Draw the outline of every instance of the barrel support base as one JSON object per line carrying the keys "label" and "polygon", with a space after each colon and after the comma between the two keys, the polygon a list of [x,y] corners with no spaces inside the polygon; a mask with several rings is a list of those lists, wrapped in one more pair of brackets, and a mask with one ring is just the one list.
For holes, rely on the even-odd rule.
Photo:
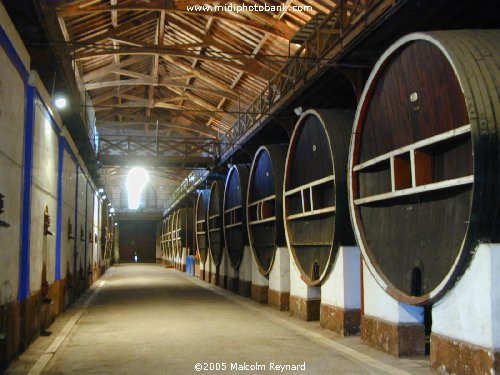
{"label": "barrel support base", "polygon": [[251,295],[251,299],[259,303],[264,304],[268,303],[268,296],[269,282],[267,278],[260,273],[259,269],[254,256],[252,256],[252,276]]}
{"label": "barrel support base", "polygon": [[500,373],[500,350],[490,349],[474,345],[458,340],[446,337],[436,334],[431,334],[431,366],[440,373],[458,373],[479,374]]}
{"label": "barrel support base", "polygon": [[281,311],[289,311],[290,307],[290,253],[288,247],[276,247],[275,257],[271,271],[269,274],[269,279],[268,302],[269,305],[275,307]]}
{"label": "barrel support base", "polygon": [[364,314],[361,319],[361,338],[363,342],[380,350],[396,356],[412,356],[425,354],[425,338],[424,311],[423,307],[409,305],[399,302],[389,295],[377,282],[374,278],[363,261],[363,280]]}
{"label": "barrel support base", "polygon": [[441,373],[464,373],[471,374],[500,373],[500,311],[497,306],[500,299],[500,272],[500,244],[479,244],[476,249],[474,256],[467,269],[451,290],[440,300],[434,304],[432,311],[431,356],[431,366]]}
{"label": "barrel support base", "polygon": [[362,341],[366,344],[374,347],[384,352],[397,356],[420,356],[425,354],[425,328],[423,324],[411,323],[401,323],[397,324],[389,322],[370,316],[364,315],[361,322],[361,335]]}
{"label": "barrel support base", "polygon": [[334,306],[325,304],[321,304],[320,311],[320,325],[321,327],[332,331],[340,335],[345,336],[358,335],[360,331],[360,323],[361,315],[359,309],[352,309],[348,310]]}
{"label": "barrel support base", "polygon": [[289,291],[285,292],[275,291],[277,290],[268,289],[268,302],[269,306],[276,308],[281,311],[289,311],[290,309],[290,293]]}
{"label": "barrel support base", "polygon": [[238,294],[244,297],[249,298],[250,298],[252,285],[251,281],[243,280],[240,278],[238,281]]}
{"label": "barrel support base", "polygon": [[293,257],[290,257],[290,315],[299,319],[307,321],[319,320],[320,316],[321,292],[320,287],[310,286],[308,285],[302,280],[301,275],[295,262]]}
{"label": "barrel support base", "polygon": [[267,304],[268,302],[268,286],[266,285],[261,285],[253,284],[252,282],[251,289],[251,299],[259,303],[263,304]]}
{"label": "barrel support base", "polygon": [[334,267],[322,283],[321,288],[321,296],[320,323],[321,327],[325,328],[344,336],[359,335],[361,298],[361,290],[360,263],[361,255],[358,246],[340,246],[338,250]]}

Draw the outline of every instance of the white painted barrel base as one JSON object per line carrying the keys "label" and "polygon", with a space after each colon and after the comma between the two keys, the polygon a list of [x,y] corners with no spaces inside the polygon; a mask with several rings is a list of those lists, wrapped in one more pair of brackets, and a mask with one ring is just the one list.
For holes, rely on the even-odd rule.
{"label": "white painted barrel base", "polygon": [[226,289],[228,288],[228,259],[225,251],[223,251],[223,253],[221,261],[219,266],[218,281],[218,286],[219,286]]}
{"label": "white painted barrel base", "polygon": [[290,308],[290,253],[287,247],[278,247],[276,250],[273,266],[269,275],[268,304],[273,307],[277,308],[281,311],[288,311]]}
{"label": "white painted barrel base", "polygon": [[476,247],[476,252],[468,268],[452,289],[439,301],[433,305],[432,314],[431,357],[431,366],[441,373],[488,374],[500,373],[500,244],[481,244]]}
{"label": "white painted barrel base", "polygon": [[228,262],[228,270],[227,285],[227,289],[233,292],[237,293],[239,288],[239,270],[232,267],[231,267]]}
{"label": "white painted barrel base", "polygon": [[290,314],[295,317],[301,320],[310,321],[319,320],[320,314],[321,292],[320,287],[308,286],[302,279],[299,271],[292,255],[290,258]]}
{"label": "white painted barrel base", "polygon": [[200,260],[198,255],[196,255],[194,261],[194,269],[195,277],[202,279],[201,278],[201,260]]}
{"label": "white painted barrel base", "polygon": [[363,342],[380,350],[396,356],[424,355],[425,351],[425,340],[424,313],[423,307],[409,305],[399,302],[392,297],[383,289],[382,289],[368,269],[363,261],[363,302],[364,312],[361,323],[361,338]]}
{"label": "white painted barrel base", "polygon": [[251,293],[251,299],[259,303],[264,303],[264,304],[268,302],[268,293],[269,283],[268,279],[259,272],[259,269],[254,256],[251,253],[252,263],[252,270]]}
{"label": "white painted barrel base", "polygon": [[330,274],[323,282],[321,286],[321,296],[320,323],[321,327],[328,329],[344,336],[355,335],[359,333],[361,316],[360,308],[361,304],[360,251],[358,247],[354,246],[350,247],[340,247],[334,266]]}
{"label": "white painted barrel base", "polygon": [[209,258],[207,260],[210,264],[210,283],[213,285],[218,285],[218,270],[216,265],[210,253],[209,253],[207,258]]}
{"label": "white painted barrel base", "polygon": [[249,246],[244,246],[242,259],[239,268],[238,294],[244,297],[250,298],[251,294],[252,276],[252,270],[253,256],[251,250]]}
{"label": "white painted barrel base", "polygon": [[200,271],[199,276],[201,280],[205,280],[206,274],[207,274],[206,270],[208,263],[206,258],[204,263],[200,259],[199,268],[200,266]]}
{"label": "white painted barrel base", "polygon": [[183,247],[182,250],[180,262],[180,269],[182,272],[186,272],[186,263],[187,259],[188,249]]}

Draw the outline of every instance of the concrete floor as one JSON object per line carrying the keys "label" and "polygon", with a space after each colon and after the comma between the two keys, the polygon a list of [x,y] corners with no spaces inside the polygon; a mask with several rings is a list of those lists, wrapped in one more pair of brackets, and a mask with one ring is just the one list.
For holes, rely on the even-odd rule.
{"label": "concrete floor", "polygon": [[[30,369],[31,374],[196,374],[195,365],[199,363],[226,364],[226,371],[200,371],[200,373],[277,373],[269,368],[271,363],[282,365],[305,364],[305,371],[283,371],[283,373],[330,374],[430,374],[428,358],[399,359],[379,352],[362,344],[359,337],[342,338],[320,328],[318,322],[302,322],[292,318],[285,312],[280,312],[205,283],[175,270],[156,265],[137,264],[113,266],[96,285],[59,318],[51,328],[52,336],[39,338],[8,370],[6,374],[24,374]],[[256,363],[265,366],[265,370],[253,371],[230,370],[233,363],[252,365]]]}

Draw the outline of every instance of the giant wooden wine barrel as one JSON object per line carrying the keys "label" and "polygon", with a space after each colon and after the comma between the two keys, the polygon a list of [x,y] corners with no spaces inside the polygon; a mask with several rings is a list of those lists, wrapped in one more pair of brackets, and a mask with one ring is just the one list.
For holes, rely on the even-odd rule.
{"label": "giant wooden wine barrel", "polygon": [[172,253],[174,257],[174,258],[179,255],[178,249],[179,239],[179,231],[180,227],[178,224],[179,213],[179,209],[175,210],[172,215],[171,232],[170,237],[171,235]]}
{"label": "giant wooden wine barrel", "polygon": [[174,213],[171,213],[167,219],[167,233],[166,237],[167,245],[167,251],[170,258],[173,258],[174,254],[174,251],[172,237],[173,224],[174,220]]}
{"label": "giant wooden wine barrel", "polygon": [[232,166],[227,175],[224,192],[223,211],[223,223],[225,243],[228,256],[230,261],[231,267],[237,269],[241,262],[243,256],[244,246],[248,244],[248,239],[246,227],[246,211],[245,207],[249,173],[249,166],[246,164],[237,164]]}
{"label": "giant wooden wine barrel", "polygon": [[309,285],[319,285],[329,271],[340,246],[354,244],[354,238],[349,217],[347,194],[347,162],[349,142],[354,112],[350,110],[308,110],[301,115],[294,129],[287,155],[284,179],[283,204],[286,240],[303,279]]}
{"label": "giant wooden wine barrel", "polygon": [[209,189],[200,190],[197,196],[195,210],[196,224],[195,228],[196,232],[196,248],[199,254],[201,263],[205,263],[207,257],[208,251],[207,225],[208,203],[210,193]]}
{"label": "giant wooden wine barrel", "polygon": [[167,217],[162,220],[161,240],[161,243],[162,257],[166,257],[168,253],[167,242],[167,234],[168,222],[169,218]]}
{"label": "giant wooden wine barrel", "polygon": [[481,241],[499,241],[499,209],[500,163],[499,159],[500,115],[499,94],[500,80],[499,71],[500,31],[464,31],[412,33],[402,38],[389,48],[378,61],[367,82],[356,115],[349,159],[350,179],[350,209],[356,236],[369,269],[382,287],[397,300],[413,304],[423,304],[435,301],[450,287],[464,269],[475,247]]}
{"label": "giant wooden wine barrel", "polygon": [[211,257],[216,266],[220,265],[222,259],[224,247],[223,223],[223,205],[224,185],[224,181],[220,180],[214,180],[211,185],[210,189],[208,205],[208,213],[207,217],[208,221],[208,245]]}
{"label": "giant wooden wine barrel", "polygon": [[276,248],[286,244],[283,220],[283,202],[282,198],[283,188],[283,178],[288,145],[281,144],[260,147],[255,154],[250,171],[247,195],[246,213],[247,217],[247,227],[249,242],[260,273],[264,276],[268,275],[271,270],[273,264]]}
{"label": "giant wooden wine barrel", "polygon": [[193,252],[193,212],[192,208],[181,208],[176,211],[174,222],[173,233],[173,238],[174,250],[176,255],[182,256],[182,248],[188,248],[187,256]]}

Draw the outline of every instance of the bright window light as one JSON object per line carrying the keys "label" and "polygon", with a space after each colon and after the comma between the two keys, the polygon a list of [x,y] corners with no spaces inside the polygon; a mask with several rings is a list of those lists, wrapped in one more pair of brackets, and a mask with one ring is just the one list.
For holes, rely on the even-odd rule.
{"label": "bright window light", "polygon": [[67,103],[65,98],[63,97],[59,97],[55,99],[55,104],[57,108],[61,109],[65,107]]}
{"label": "bright window light", "polygon": [[148,175],[145,169],[139,167],[135,167],[130,170],[128,174],[126,184],[128,193],[128,197],[129,209],[138,209],[140,204],[140,196],[142,191],[144,187],[148,181]]}

